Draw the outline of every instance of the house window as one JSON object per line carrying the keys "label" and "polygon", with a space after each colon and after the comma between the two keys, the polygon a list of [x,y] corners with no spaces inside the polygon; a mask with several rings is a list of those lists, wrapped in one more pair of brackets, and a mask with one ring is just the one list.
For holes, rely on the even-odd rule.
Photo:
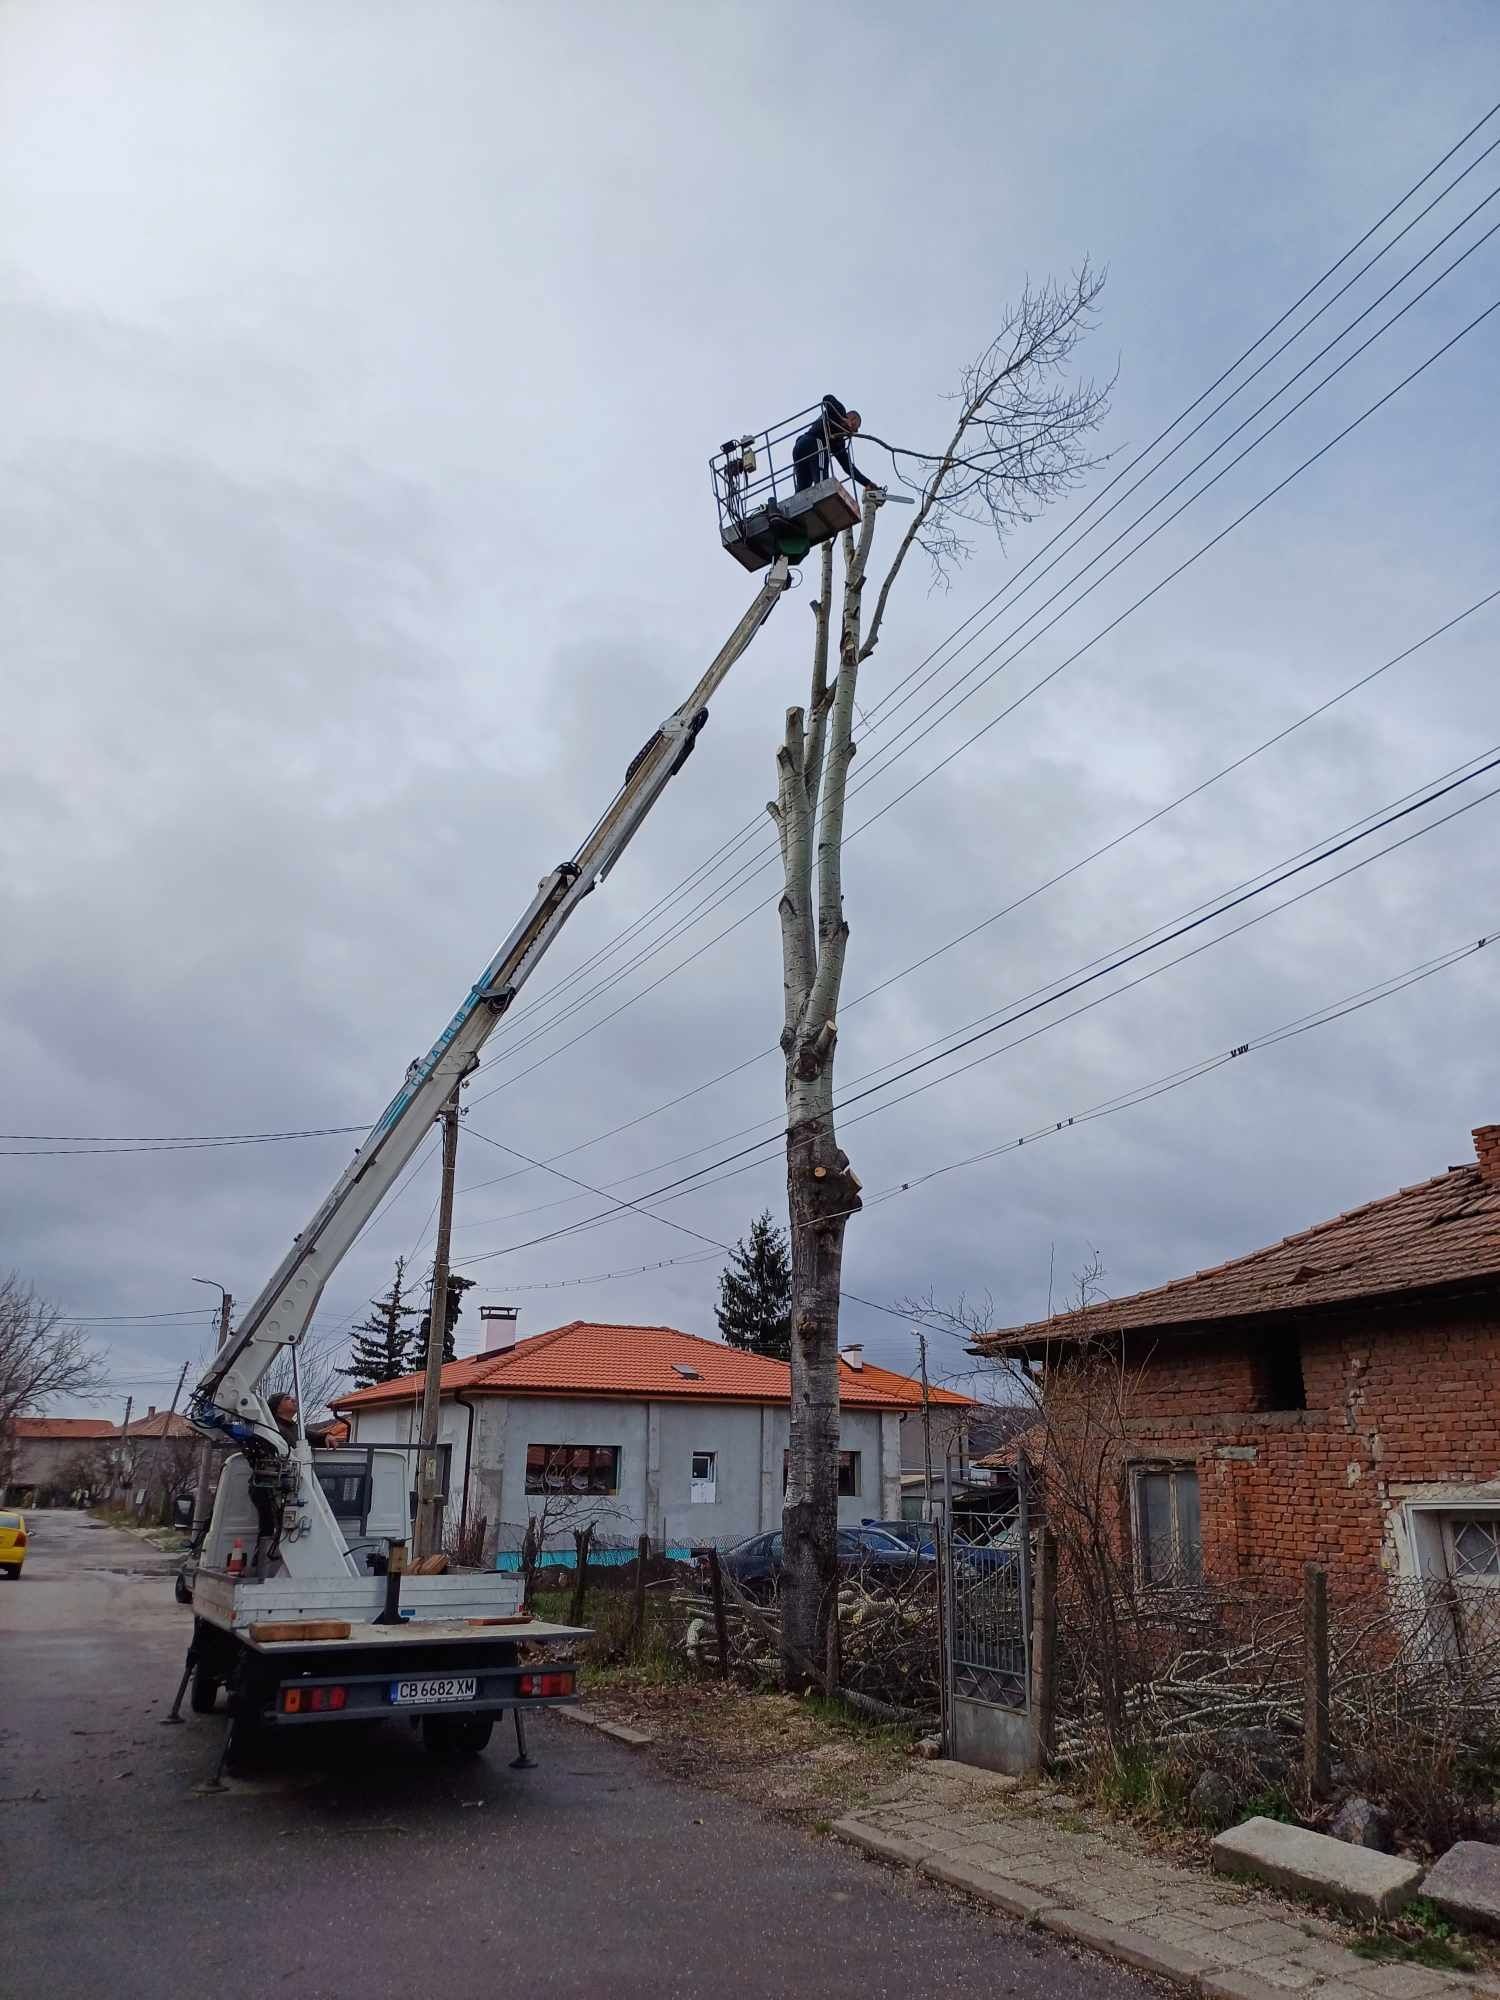
{"label": "house window", "polygon": [[1456,1514],[1443,1516],[1443,1536],[1448,1575],[1459,1581],[1481,1583],[1500,1588],[1500,1513],[1466,1515]]}
{"label": "house window", "polygon": [[532,1494],[606,1496],[618,1493],[619,1448],[612,1446],[581,1445],[527,1444],[525,1492]]}
{"label": "house window", "polygon": [[712,1452],[694,1452],[691,1459],[690,1501],[694,1504],[713,1504],[716,1500],[716,1454]]}
{"label": "house window", "polygon": [[[837,1492],[840,1497],[856,1497],[861,1493],[860,1464],[861,1454],[857,1451],[839,1451],[838,1459]],[[784,1493],[789,1482],[790,1453],[784,1454],[783,1477],[783,1487]]]}
{"label": "house window", "polygon": [[1264,1410],[1287,1411],[1305,1410],[1307,1406],[1300,1337],[1295,1330],[1282,1329],[1267,1333],[1259,1357],[1259,1375],[1260,1405]]}
{"label": "house window", "polygon": [[1165,1585],[1200,1582],[1202,1575],[1202,1546],[1198,1480],[1194,1468],[1176,1467],[1137,1468],[1133,1475],[1135,1535],[1139,1574],[1144,1585]]}

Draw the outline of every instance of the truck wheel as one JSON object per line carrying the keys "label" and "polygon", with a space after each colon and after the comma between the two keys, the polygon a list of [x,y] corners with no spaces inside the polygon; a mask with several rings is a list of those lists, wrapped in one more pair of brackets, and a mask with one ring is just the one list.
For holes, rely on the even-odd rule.
{"label": "truck wheel", "polygon": [[194,1668],[190,1691],[190,1705],[193,1713],[204,1714],[213,1712],[215,1708],[220,1682],[201,1665]]}
{"label": "truck wheel", "polygon": [[491,1740],[494,1718],[487,1715],[474,1714],[457,1716],[428,1716],[421,1719],[424,1748],[436,1754],[459,1757],[472,1757],[481,1754]]}
{"label": "truck wheel", "polygon": [[176,1575],[174,1581],[174,1594],[176,1602],[181,1605],[191,1605],[193,1600],[191,1586],[188,1581],[185,1572],[179,1571]]}

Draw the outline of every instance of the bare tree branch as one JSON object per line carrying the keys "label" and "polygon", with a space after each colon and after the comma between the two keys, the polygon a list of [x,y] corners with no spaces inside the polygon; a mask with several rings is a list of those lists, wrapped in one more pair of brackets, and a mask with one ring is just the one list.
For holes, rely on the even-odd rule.
{"label": "bare tree branch", "polygon": [[916,511],[881,585],[861,656],[868,657],[878,642],[891,589],[912,547],[920,546],[931,562],[934,580],[942,582],[969,551],[964,524],[988,527],[1003,544],[1010,528],[1027,520],[1103,461],[1085,452],[1085,442],[1106,414],[1112,383],[1065,386],[1059,381],[1080,341],[1092,327],[1092,312],[1105,278],[1086,261],[1066,285],[1049,281],[1034,292],[1028,285],[991,342],[963,371],[958,396],[960,414],[946,448],[936,461],[925,459],[920,476],[907,477],[899,461],[918,456],[893,447],[900,479],[919,496]]}

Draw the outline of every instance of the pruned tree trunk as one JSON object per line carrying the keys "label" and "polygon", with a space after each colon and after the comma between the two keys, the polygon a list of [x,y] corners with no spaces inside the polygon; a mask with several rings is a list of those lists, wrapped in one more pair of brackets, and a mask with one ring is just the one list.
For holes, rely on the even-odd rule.
{"label": "pruned tree trunk", "polygon": [[787,1173],[791,1255],[791,1418],[783,1524],[781,1660],[784,1683],[795,1690],[824,1675],[830,1614],[836,1612],[839,1394],[838,1345],[844,1234],[860,1204],[860,1184],[837,1140],[834,1089],[838,1007],[849,933],[843,907],[841,863],[860,662],[874,650],[896,578],[913,548],[924,550],[939,576],[965,552],[965,523],[980,523],[998,534],[1068,486],[1087,464],[1082,445],[1103,414],[1107,395],[1088,384],[1068,390],[1057,385],[1085,328],[1101,281],[1085,264],[1068,285],[1027,289],[988,346],[962,373],[957,425],[941,453],[891,452],[922,467],[912,484],[916,511],[878,589],[868,632],[863,627],[863,591],[882,490],[866,487],[860,525],[840,538],[843,569],[835,680],[828,682],[834,640],[834,545],[822,546],[809,707],[789,709],[779,755],[777,800],[767,808],[778,830],[784,881],[779,910],[783,973]]}
{"label": "pruned tree trunk", "polygon": [[860,1206],[859,1183],[836,1139],[833,1092],[837,1010],[849,931],[843,910],[841,865],[844,817],[860,650],[862,589],[881,495],[871,491],[866,498],[858,540],[851,531],[841,539],[844,570],[836,681],[828,686],[833,586],[833,545],[823,548],[820,596],[816,603],[811,709],[790,709],[779,760],[778,801],[772,812],[781,840],[785,884],[779,906],[783,959],[788,1201],[792,1252],[790,1445],[783,1523],[783,1673],[789,1687],[806,1683],[806,1661],[825,1657],[827,1624],[837,1587],[838,1336],[843,1244],[848,1219]]}

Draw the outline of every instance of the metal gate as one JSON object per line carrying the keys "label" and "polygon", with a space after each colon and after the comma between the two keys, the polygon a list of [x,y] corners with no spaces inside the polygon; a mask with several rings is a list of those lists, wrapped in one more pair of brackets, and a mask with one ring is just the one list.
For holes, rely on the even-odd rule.
{"label": "metal gate", "polygon": [[954,1513],[942,1526],[941,1549],[944,1614],[944,1717],[948,1754],[961,1761],[1015,1774],[1037,1770],[1040,1762],[1031,1701],[1031,1576],[1029,1523],[1023,1494],[1011,1504],[983,1511]]}

